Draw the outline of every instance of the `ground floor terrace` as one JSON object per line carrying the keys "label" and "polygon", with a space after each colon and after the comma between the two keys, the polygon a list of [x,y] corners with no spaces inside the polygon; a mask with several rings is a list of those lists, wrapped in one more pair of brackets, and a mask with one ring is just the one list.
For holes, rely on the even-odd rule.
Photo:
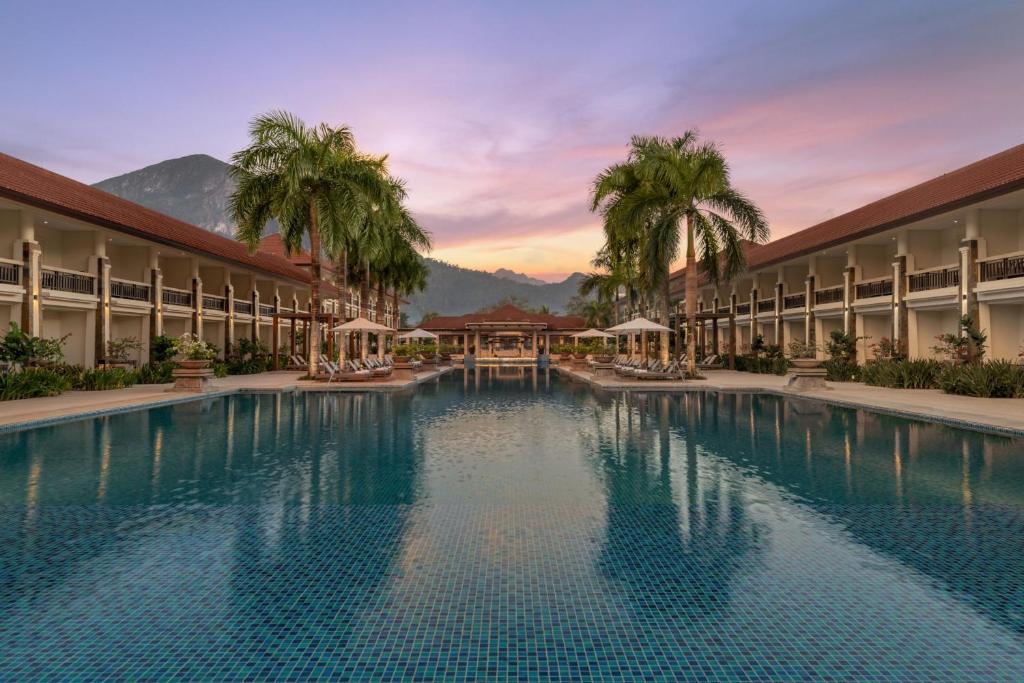
{"label": "ground floor terrace", "polygon": [[1020,680],[1024,675],[1024,608],[1014,598],[1024,584],[1021,439],[852,407],[727,383],[772,380],[722,372],[701,390],[652,391],[597,386],[554,369],[499,367],[447,371],[412,387],[388,391],[305,391],[298,372],[217,381],[259,383],[207,397],[0,433],[0,565],[8,569],[0,586],[0,679],[186,679],[517,680]]}
{"label": "ground floor terrace", "polygon": [[580,316],[564,316],[529,312],[514,306],[503,306],[493,310],[457,316],[443,316],[421,323],[422,328],[438,336],[439,343],[449,345],[466,355],[472,354],[479,358],[535,358],[560,346],[568,346],[578,343],[574,335],[587,329]]}

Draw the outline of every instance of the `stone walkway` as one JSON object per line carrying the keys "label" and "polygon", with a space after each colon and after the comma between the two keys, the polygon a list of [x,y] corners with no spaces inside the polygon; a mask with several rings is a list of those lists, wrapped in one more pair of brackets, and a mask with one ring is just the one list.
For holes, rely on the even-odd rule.
{"label": "stone walkway", "polygon": [[[1024,436],[1024,399],[988,399],[948,395],[936,390],[907,390],[872,387],[855,383],[828,383],[828,389],[795,394],[786,389],[786,378],[773,375],[761,375],[723,370],[706,372],[707,379],[692,381],[642,381],[608,377],[596,377],[589,372],[558,367],[559,372],[604,390],[617,391],[696,391],[700,390],[754,392],[798,396],[825,401],[829,403],[974,428]],[[107,391],[75,391],[52,397],[0,402],[0,430],[18,429],[66,419],[194,400],[200,395],[168,392],[169,385],[139,385],[128,389]],[[257,375],[225,377],[213,380],[213,391],[201,396],[206,397],[226,395],[239,392],[286,391],[394,391],[410,389],[417,384],[433,380],[453,369],[445,367],[417,374],[415,380],[392,380],[352,383],[301,381],[302,372],[270,372]]]}
{"label": "stone walkway", "polygon": [[950,395],[937,390],[895,389],[869,386],[859,383],[827,382],[827,389],[799,393],[787,390],[787,377],[722,370],[704,372],[707,379],[690,381],[646,381],[626,379],[615,376],[595,376],[589,372],[560,367],[559,371],[599,388],[616,391],[693,391],[704,390],[758,392],[815,399],[838,405],[860,408],[914,418],[951,424],[959,427],[976,428],[1024,436],[1024,399],[993,399]]}

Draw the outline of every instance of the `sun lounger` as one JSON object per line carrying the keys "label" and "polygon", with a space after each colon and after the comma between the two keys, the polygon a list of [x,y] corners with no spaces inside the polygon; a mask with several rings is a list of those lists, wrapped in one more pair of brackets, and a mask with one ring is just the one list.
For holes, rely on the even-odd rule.
{"label": "sun lounger", "polygon": [[682,379],[682,373],[680,369],[680,365],[678,361],[673,361],[666,367],[662,369],[639,372],[634,375],[636,379],[643,380],[675,380]]}
{"label": "sun lounger", "polygon": [[698,369],[706,370],[719,369],[724,368],[724,363],[720,356],[716,354],[712,354],[697,364]]}

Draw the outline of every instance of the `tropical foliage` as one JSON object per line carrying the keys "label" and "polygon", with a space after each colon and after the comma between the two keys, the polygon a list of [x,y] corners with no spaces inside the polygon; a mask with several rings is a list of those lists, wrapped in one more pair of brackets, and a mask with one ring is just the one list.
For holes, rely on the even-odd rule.
{"label": "tropical foliage", "polygon": [[[670,268],[680,255],[680,246],[685,246],[685,300],[688,329],[695,329],[698,282],[698,259],[703,273],[713,282],[731,279],[745,267],[743,241],[764,242],[770,237],[767,223],[759,207],[732,186],[729,167],[720,149],[713,143],[700,141],[695,130],[674,138],[633,136],[626,161],[607,167],[593,182],[591,208],[602,215],[606,242],[594,262],[602,269],[585,280],[589,291],[607,294],[625,287],[627,294],[657,302],[661,324],[670,324]],[[696,368],[696,334],[687,335],[687,366],[692,374]],[[668,357],[668,333],[662,333],[662,356]]]}

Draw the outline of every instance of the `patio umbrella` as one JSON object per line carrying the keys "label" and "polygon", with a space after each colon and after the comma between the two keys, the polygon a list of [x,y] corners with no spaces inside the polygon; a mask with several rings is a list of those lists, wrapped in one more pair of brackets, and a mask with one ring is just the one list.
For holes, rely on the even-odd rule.
{"label": "patio umbrella", "polygon": [[[355,332],[368,333],[370,332],[378,334],[395,332],[392,328],[374,322],[362,317],[357,318],[332,328],[332,331],[346,333]],[[340,352],[339,357],[342,363],[344,360],[345,343],[340,344]],[[383,341],[379,341],[379,354],[383,358]],[[361,354],[366,355],[366,347],[363,343]]]}
{"label": "patio umbrella", "polygon": [[642,317],[639,317],[634,319],[609,328],[608,332],[627,333],[650,331],[661,332],[672,332],[674,331],[670,328]]}
{"label": "patio umbrella", "polygon": [[[620,334],[632,334],[640,332],[672,332],[674,331],[670,328],[642,317],[639,317],[634,319],[609,328],[608,331]],[[642,349],[642,357],[646,358],[647,351],[646,346]]]}
{"label": "patio umbrella", "polygon": [[413,330],[399,335],[399,339],[437,339],[439,336],[430,332],[419,328]]}
{"label": "patio umbrella", "polygon": [[615,335],[596,329],[592,328],[585,331],[571,335],[575,338],[613,338]]}

